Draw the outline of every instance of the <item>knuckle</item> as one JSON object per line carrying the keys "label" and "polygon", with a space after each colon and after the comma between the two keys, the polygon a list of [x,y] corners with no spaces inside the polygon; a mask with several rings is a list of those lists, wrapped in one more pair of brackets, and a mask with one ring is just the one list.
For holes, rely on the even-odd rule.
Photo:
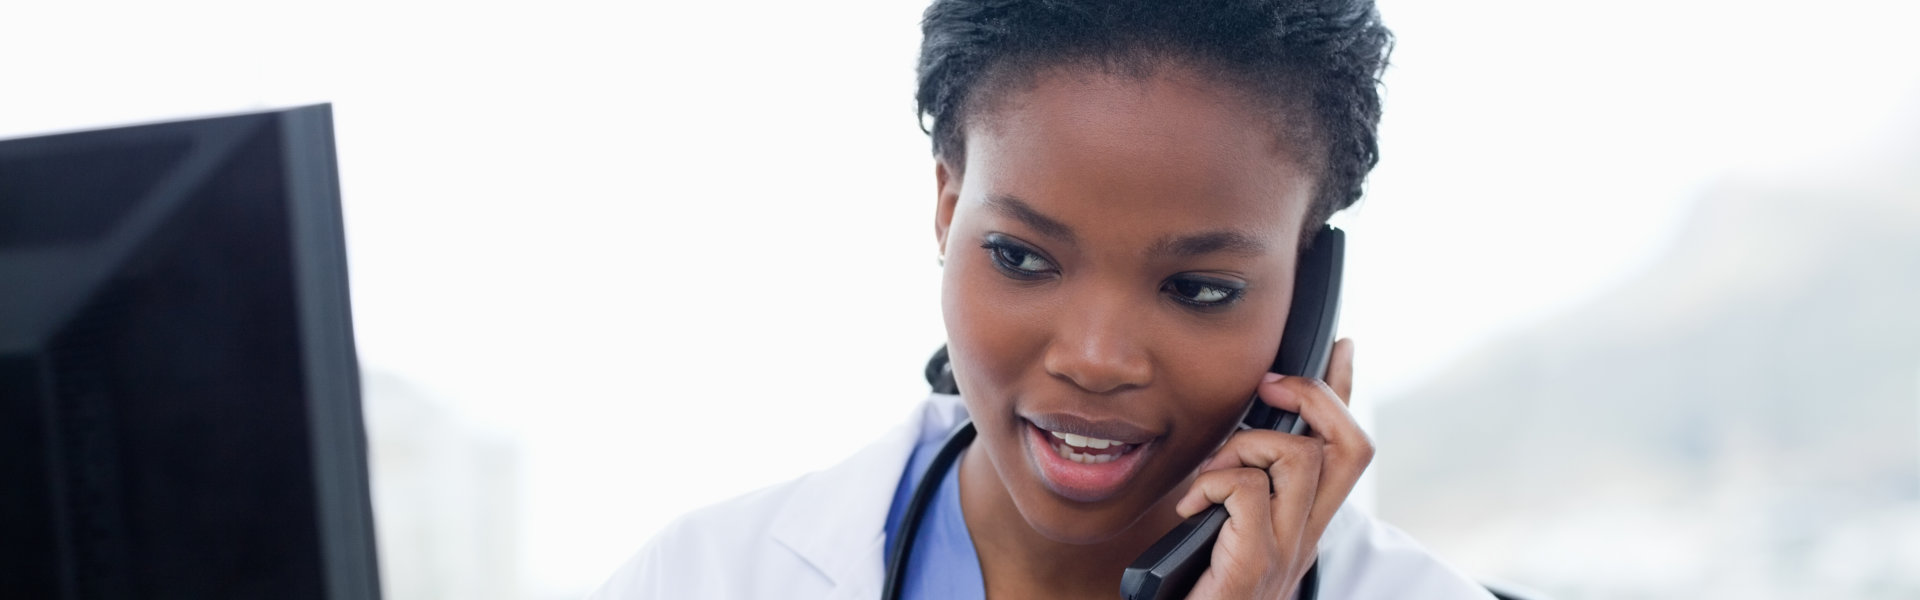
{"label": "knuckle", "polygon": [[1269,485],[1270,478],[1265,471],[1254,469],[1244,469],[1239,473],[1238,480],[1240,484],[1249,487],[1258,487],[1263,490]]}
{"label": "knuckle", "polygon": [[1285,462],[1293,462],[1300,466],[1315,466],[1320,464],[1324,457],[1325,443],[1319,439],[1296,436],[1289,436],[1293,439],[1284,440],[1285,446],[1284,453],[1287,457]]}
{"label": "knuckle", "polygon": [[1287,438],[1298,437],[1271,430],[1244,430],[1233,436],[1223,448],[1222,453],[1230,451],[1240,459],[1241,464],[1253,467],[1264,467],[1281,460],[1285,447],[1290,442]]}
{"label": "knuckle", "polygon": [[1361,430],[1341,451],[1342,457],[1349,461],[1363,465],[1370,464],[1376,453],[1376,445],[1370,436]]}
{"label": "knuckle", "polygon": [[1323,464],[1326,454],[1326,444],[1314,440],[1313,443],[1306,444],[1302,452],[1303,456],[1309,461],[1309,464]]}
{"label": "knuckle", "polygon": [[1223,495],[1244,485],[1246,473],[1251,469],[1243,468],[1218,469],[1198,475],[1193,486]]}
{"label": "knuckle", "polygon": [[1213,471],[1201,474],[1194,483],[1192,488],[1215,502],[1222,502],[1230,497],[1238,495],[1253,495],[1264,496],[1272,487],[1269,477],[1265,472],[1257,469],[1243,467]]}
{"label": "knuckle", "polygon": [[1221,473],[1226,472],[1223,470],[1217,470],[1200,473],[1194,480],[1192,487],[1198,489],[1211,489],[1220,485],[1221,481]]}

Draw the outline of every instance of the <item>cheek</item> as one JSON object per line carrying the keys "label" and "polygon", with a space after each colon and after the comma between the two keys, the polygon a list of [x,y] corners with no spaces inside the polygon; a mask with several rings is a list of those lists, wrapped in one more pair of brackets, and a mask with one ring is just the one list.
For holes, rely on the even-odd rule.
{"label": "cheek", "polygon": [[1195,450],[1211,451],[1211,447],[1197,448],[1223,439],[1233,430],[1277,351],[1285,319],[1278,308],[1263,306],[1244,306],[1249,312],[1230,327],[1211,327],[1186,331],[1160,353],[1160,379],[1178,407],[1176,426],[1202,431],[1207,435],[1185,438],[1182,445],[1195,444]]}
{"label": "cheek", "polygon": [[1020,377],[1020,365],[1034,363],[1032,356],[1042,344],[1035,341],[1039,336],[1031,326],[1031,307],[1011,307],[1002,286],[989,278],[1002,276],[985,262],[986,258],[964,246],[949,252],[942,283],[942,309],[948,335],[949,354],[959,383],[969,401],[997,401],[998,395],[992,392],[1011,384]]}
{"label": "cheek", "polygon": [[[1233,331],[1220,331],[1189,335],[1175,348],[1170,348],[1163,358],[1169,378],[1184,388],[1193,389],[1203,398],[1220,398],[1240,395],[1236,391],[1250,391],[1270,366],[1277,351],[1279,339],[1278,323],[1268,324],[1266,319],[1251,319],[1249,323]],[[1277,329],[1270,333],[1266,331],[1270,326]]]}

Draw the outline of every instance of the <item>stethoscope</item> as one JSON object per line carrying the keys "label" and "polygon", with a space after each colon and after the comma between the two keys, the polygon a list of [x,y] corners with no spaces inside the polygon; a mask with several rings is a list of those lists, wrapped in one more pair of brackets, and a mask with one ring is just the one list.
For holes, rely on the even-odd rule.
{"label": "stethoscope", "polygon": [[944,475],[974,438],[977,431],[969,420],[953,432],[932,460],[915,489],[902,520],[902,524],[888,558],[885,583],[883,589],[883,600],[897,600],[902,597],[907,565],[924,514],[934,498]]}
{"label": "stethoscope", "polygon": [[[954,430],[928,465],[912,495],[901,523],[901,527],[888,554],[882,600],[898,600],[902,597],[910,555],[924,514],[935,498],[944,475],[976,436],[976,428],[968,420]],[[948,362],[947,349],[943,346],[928,364],[926,373],[935,393],[957,394],[958,390]],[[1315,600],[1317,596],[1317,563],[1308,570],[1302,581],[1298,598],[1305,600]]]}

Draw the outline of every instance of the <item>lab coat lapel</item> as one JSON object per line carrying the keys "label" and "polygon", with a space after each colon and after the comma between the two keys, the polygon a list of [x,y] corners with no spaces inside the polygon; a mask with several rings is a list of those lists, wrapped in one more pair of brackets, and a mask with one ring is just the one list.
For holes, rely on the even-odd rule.
{"label": "lab coat lapel", "polygon": [[770,536],[834,583],[831,599],[877,598],[884,580],[885,522],[894,492],[913,449],[923,438],[943,436],[967,416],[958,396],[935,394],[916,411],[913,417],[843,463],[804,478],[771,525]]}

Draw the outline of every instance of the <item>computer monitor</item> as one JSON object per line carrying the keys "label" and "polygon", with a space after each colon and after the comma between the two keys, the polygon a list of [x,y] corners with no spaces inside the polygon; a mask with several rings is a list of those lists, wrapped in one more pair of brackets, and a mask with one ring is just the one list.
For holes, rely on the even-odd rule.
{"label": "computer monitor", "polygon": [[379,593],[356,359],[351,329],[330,106],[323,106],[0,141],[0,595],[12,598],[377,598]]}

